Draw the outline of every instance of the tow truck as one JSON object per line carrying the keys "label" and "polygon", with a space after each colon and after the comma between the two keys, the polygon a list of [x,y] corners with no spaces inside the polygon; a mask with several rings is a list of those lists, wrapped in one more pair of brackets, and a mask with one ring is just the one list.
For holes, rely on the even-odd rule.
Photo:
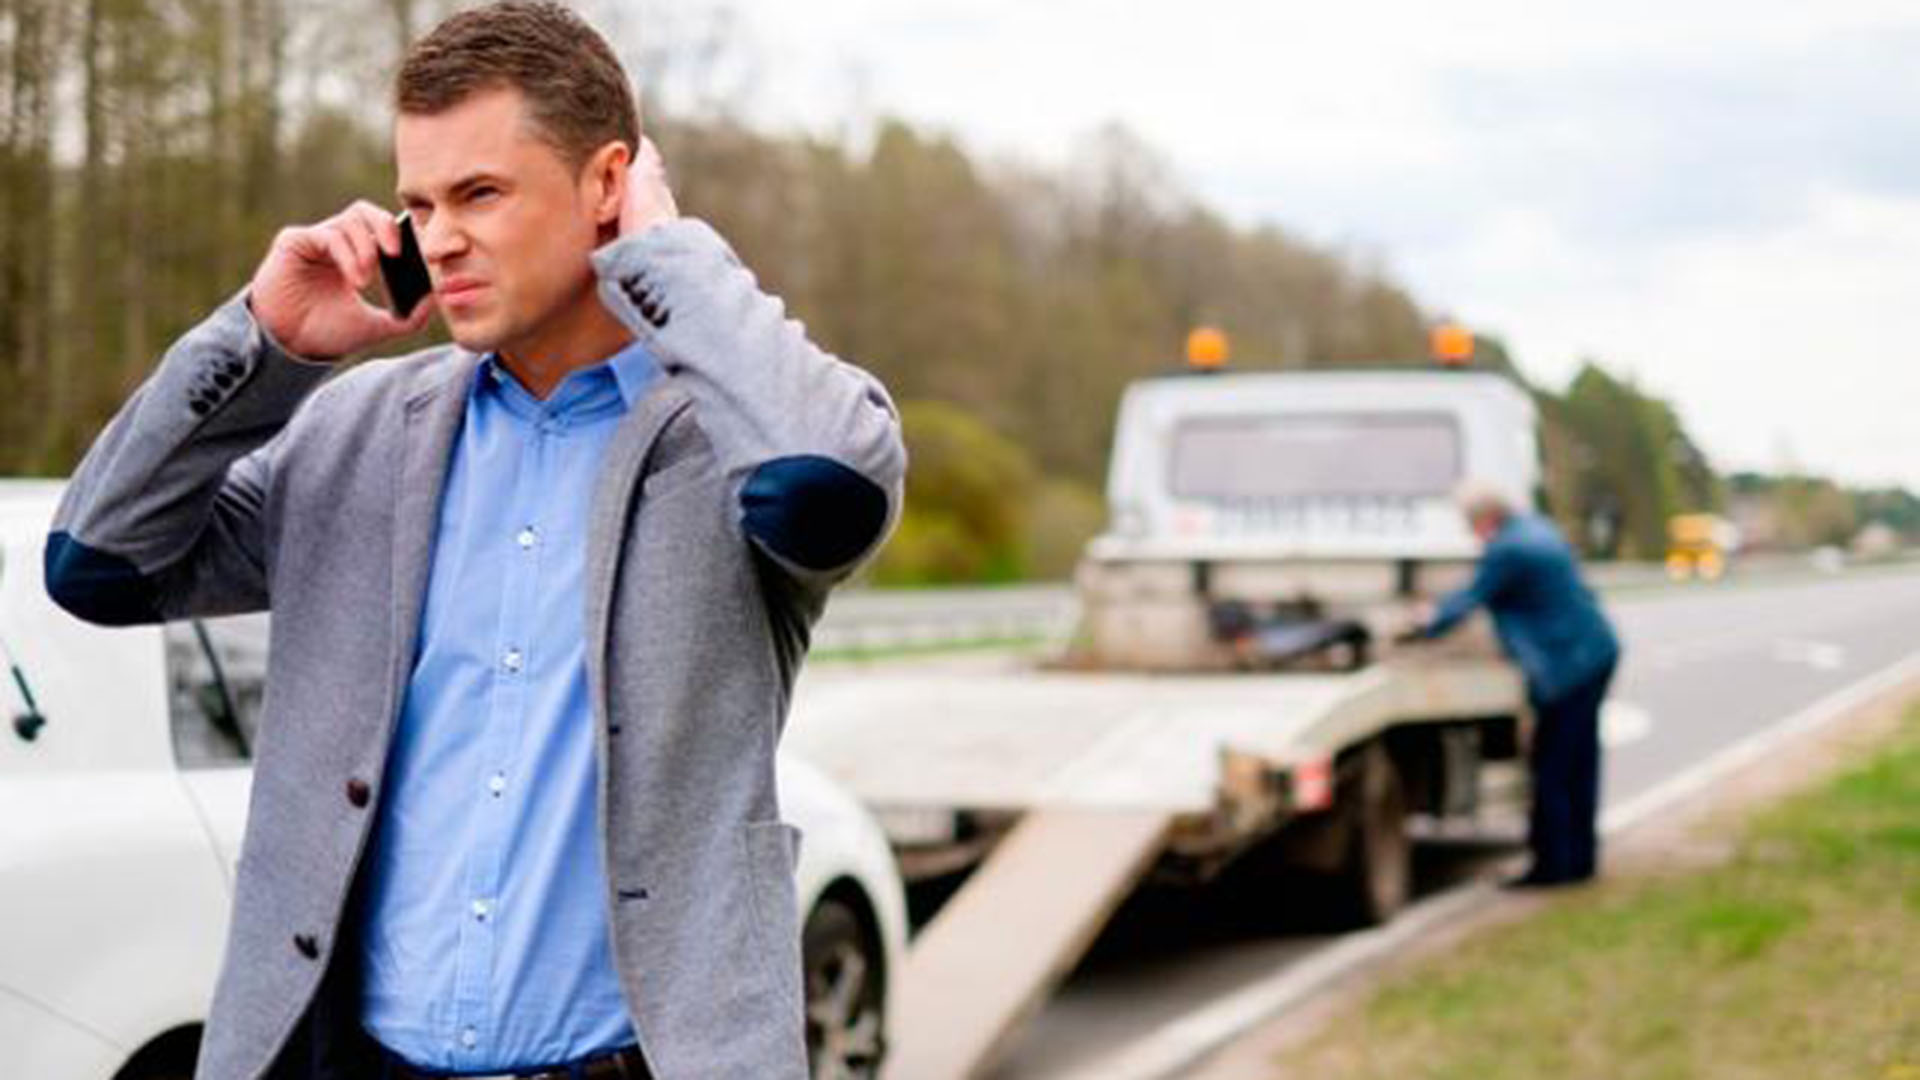
{"label": "tow truck", "polygon": [[909,880],[967,872],[964,883],[922,930],[906,961],[890,1076],[919,1080],[980,1075],[1083,953],[1119,904],[1146,879],[1203,882],[1238,864],[1271,869],[1272,905],[1296,904],[1300,879],[1324,881],[1358,925],[1388,920],[1408,899],[1412,837],[1419,831],[1468,832],[1511,816],[1526,794],[1521,754],[1528,719],[1521,677],[1499,654],[1484,621],[1444,643],[1412,645],[1397,639],[1424,601],[1467,580],[1479,550],[1453,500],[1466,479],[1499,487],[1520,505],[1531,505],[1540,473],[1532,400],[1507,377],[1454,362],[1448,369],[1224,372],[1224,340],[1195,334],[1186,371],[1131,384],[1120,403],[1107,487],[1111,526],[1088,547],[1075,576],[1083,620],[1065,652],[1011,671],[937,673],[908,668],[805,675],[797,692],[787,739],[875,811]]}

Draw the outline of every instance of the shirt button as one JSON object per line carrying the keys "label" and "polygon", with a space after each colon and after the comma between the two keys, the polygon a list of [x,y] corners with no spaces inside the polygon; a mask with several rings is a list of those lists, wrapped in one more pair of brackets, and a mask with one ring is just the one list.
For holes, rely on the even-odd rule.
{"label": "shirt button", "polygon": [[474,915],[477,920],[484,921],[491,911],[491,905],[489,901],[485,899],[475,899],[471,905],[471,909]]}
{"label": "shirt button", "polygon": [[533,548],[537,541],[537,533],[533,527],[529,526],[519,532],[516,537],[516,541],[519,547],[524,550]]}
{"label": "shirt button", "polygon": [[517,672],[521,670],[524,659],[520,649],[508,649],[502,657],[502,666],[509,672]]}
{"label": "shirt button", "polygon": [[507,786],[504,774],[496,774],[489,778],[487,785],[488,790],[495,796],[501,795]]}
{"label": "shirt button", "polygon": [[473,1027],[469,1027],[462,1030],[460,1034],[460,1041],[463,1047],[470,1049],[476,1046],[478,1041],[478,1033]]}

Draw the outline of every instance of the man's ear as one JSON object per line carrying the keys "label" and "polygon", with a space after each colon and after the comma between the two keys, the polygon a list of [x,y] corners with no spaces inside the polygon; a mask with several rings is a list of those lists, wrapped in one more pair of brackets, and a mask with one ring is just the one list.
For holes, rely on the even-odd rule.
{"label": "man's ear", "polygon": [[624,141],[615,140],[599,148],[589,159],[584,171],[585,191],[596,224],[603,233],[610,228],[617,232],[633,151]]}

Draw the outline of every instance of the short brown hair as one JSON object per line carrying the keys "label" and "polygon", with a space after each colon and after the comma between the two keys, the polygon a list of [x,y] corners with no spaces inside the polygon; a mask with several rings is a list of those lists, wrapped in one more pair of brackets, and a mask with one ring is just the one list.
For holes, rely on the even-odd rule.
{"label": "short brown hair", "polygon": [[640,142],[638,111],[626,72],[604,38],[573,11],[549,0],[499,0],[450,16],[412,46],[402,63],[395,83],[395,106],[400,113],[431,115],[452,108],[475,93],[507,86],[521,91],[540,134],[577,168],[608,141],[621,140],[636,153]]}

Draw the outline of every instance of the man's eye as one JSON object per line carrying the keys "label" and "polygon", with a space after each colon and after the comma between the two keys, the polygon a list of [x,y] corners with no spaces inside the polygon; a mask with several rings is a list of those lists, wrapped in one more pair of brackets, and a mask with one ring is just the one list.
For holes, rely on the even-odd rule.
{"label": "man's eye", "polygon": [[486,186],[471,189],[468,196],[469,201],[485,201],[496,197],[499,193],[498,189]]}

